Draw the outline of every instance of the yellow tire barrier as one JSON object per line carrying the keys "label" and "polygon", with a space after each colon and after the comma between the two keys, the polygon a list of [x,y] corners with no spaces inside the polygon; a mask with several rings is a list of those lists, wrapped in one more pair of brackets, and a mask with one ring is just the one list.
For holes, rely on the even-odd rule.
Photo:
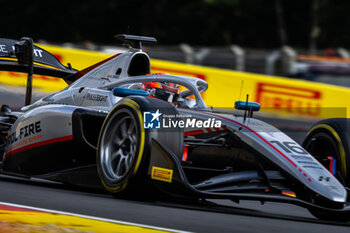
{"label": "yellow tire barrier", "polygon": [[[350,111],[346,111],[350,108],[350,89],[348,88],[335,86],[308,81],[256,74],[204,67],[152,59],[151,63],[152,73],[158,73],[158,72],[196,77],[204,79],[209,83],[209,89],[203,96],[206,103],[214,107],[223,108],[233,108],[235,100],[245,100],[248,93],[250,101],[260,102],[264,111],[281,114],[289,114],[303,116],[309,116],[318,118],[341,117],[350,117]],[[77,69],[83,69],[112,55],[104,53],[64,48],[54,46],[42,45],[38,45],[57,56],[63,64],[70,62],[72,66]],[[66,85],[63,80],[41,76],[35,76],[33,84],[35,89],[49,92],[62,90]],[[26,75],[0,71],[0,84],[22,86],[24,86],[26,81]]]}

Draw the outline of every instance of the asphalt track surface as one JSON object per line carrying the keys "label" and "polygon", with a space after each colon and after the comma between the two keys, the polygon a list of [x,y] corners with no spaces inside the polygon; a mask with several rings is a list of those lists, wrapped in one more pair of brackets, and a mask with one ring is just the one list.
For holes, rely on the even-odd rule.
{"label": "asphalt track surface", "polygon": [[0,201],[13,203],[63,211],[92,216],[136,223],[179,230],[197,232],[269,232],[273,231],[278,232],[349,232],[350,228],[350,224],[320,221],[311,216],[305,209],[295,206],[286,204],[268,203],[261,205],[257,202],[246,201],[238,205],[225,200],[216,202],[221,206],[215,206],[208,204],[201,205],[159,201],[151,202],[144,202],[136,200],[123,200],[112,198],[109,194],[73,189],[54,183],[37,181],[32,181],[4,176],[0,176],[0,185],[1,189],[0,196]]}
{"label": "asphalt track surface", "polygon": [[[239,205],[227,200],[208,200],[217,204],[207,203],[179,203],[159,200],[155,201],[125,200],[114,198],[108,194],[90,190],[82,190],[61,185],[56,183],[38,180],[30,180],[0,175],[0,201],[68,212],[79,214],[130,222],[192,232],[273,232],[326,232],[350,232],[350,223],[341,223],[316,220],[306,209],[293,205],[277,203],[267,203],[263,205],[255,201],[243,201]],[[291,132],[291,136],[299,142],[305,133],[302,129],[300,132]],[[294,127],[289,122],[288,127]]]}

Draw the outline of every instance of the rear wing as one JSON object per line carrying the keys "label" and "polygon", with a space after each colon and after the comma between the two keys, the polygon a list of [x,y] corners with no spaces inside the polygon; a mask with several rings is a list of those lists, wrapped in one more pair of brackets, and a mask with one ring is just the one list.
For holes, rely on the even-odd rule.
{"label": "rear wing", "polygon": [[62,78],[68,83],[69,81],[65,79],[73,74],[77,73],[77,70],[72,69],[70,65],[67,67],[60,63],[60,62],[55,56],[43,49],[37,46],[33,45],[33,40],[30,38],[24,37],[19,41],[8,39],[0,39],[0,71],[9,71],[26,73],[28,74],[26,92],[26,96],[25,105],[29,105],[31,103],[32,89],[32,74],[44,75],[54,77]]}
{"label": "rear wing", "polygon": [[[33,44],[33,40],[30,38],[24,37],[19,41],[8,39],[0,39],[0,70],[5,71],[22,72],[28,74],[27,78],[26,95],[25,105],[29,105],[31,103],[32,89],[32,75],[36,74],[62,78],[66,81],[67,84],[70,84],[97,67],[120,55],[119,53],[95,64],[80,71],[75,70],[71,68],[70,64],[66,67],[53,55],[45,50]],[[154,43],[158,40],[154,39],[156,38],[131,35],[122,34],[116,36],[116,38],[132,49],[142,50],[142,43]]]}
{"label": "rear wing", "polygon": [[14,40],[10,39],[6,39],[0,38],[0,70],[4,71],[8,71],[21,72],[27,73],[28,69],[28,63],[31,63],[30,59],[24,59],[25,57],[30,56],[29,50],[32,50],[33,70],[33,74],[45,75],[54,77],[63,78],[69,75],[78,72],[69,66],[67,67],[60,63],[60,61],[53,55],[47,51],[37,46],[33,45],[32,39],[24,37],[19,41]]}

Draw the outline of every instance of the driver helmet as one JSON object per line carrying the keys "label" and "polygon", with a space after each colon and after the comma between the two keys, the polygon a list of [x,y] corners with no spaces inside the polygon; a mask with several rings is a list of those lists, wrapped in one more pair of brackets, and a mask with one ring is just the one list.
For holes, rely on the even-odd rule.
{"label": "driver helmet", "polygon": [[179,90],[179,86],[178,85],[173,83],[159,82],[146,82],[142,84],[142,89],[148,91],[150,94],[150,96],[167,101],[168,102],[173,103],[178,97]]}

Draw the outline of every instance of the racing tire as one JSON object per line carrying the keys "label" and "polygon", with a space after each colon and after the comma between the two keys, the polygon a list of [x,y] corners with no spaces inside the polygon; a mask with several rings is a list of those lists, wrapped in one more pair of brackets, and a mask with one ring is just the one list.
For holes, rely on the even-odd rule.
{"label": "racing tire", "polygon": [[113,108],[106,118],[102,126],[97,146],[97,169],[100,180],[106,190],[114,194],[123,194],[127,193],[136,186],[136,180],[145,149],[146,134],[142,126],[142,113],[138,103],[129,99],[125,99]]}
{"label": "racing tire", "polygon": [[350,166],[349,162],[350,150],[350,119],[342,118],[335,118],[323,120],[315,124],[309,131],[303,143],[303,147],[312,155],[322,164],[346,187],[350,187]]}
{"label": "racing tire", "polygon": [[147,185],[147,173],[149,156],[151,149],[151,139],[155,139],[160,143],[170,149],[176,154],[182,154],[183,130],[177,129],[169,133],[161,129],[144,129],[143,124],[143,113],[146,111],[156,111],[156,109],[162,109],[163,114],[177,114],[177,110],[172,106],[166,102],[154,98],[137,96],[127,97],[120,101],[110,112],[107,116],[101,128],[97,146],[97,171],[101,182],[105,189],[117,197],[128,198],[138,197],[138,190],[143,189],[144,193],[142,198],[147,198],[145,194],[149,191]]}
{"label": "racing tire", "polygon": [[[342,118],[335,118],[323,120],[315,124],[309,131],[303,143],[303,147],[331,172],[344,186],[349,187],[350,183],[349,165],[350,139],[350,119]],[[309,209],[310,213],[319,219],[323,220],[345,222],[350,221],[350,216],[348,212],[343,212],[329,211],[317,209]]]}

